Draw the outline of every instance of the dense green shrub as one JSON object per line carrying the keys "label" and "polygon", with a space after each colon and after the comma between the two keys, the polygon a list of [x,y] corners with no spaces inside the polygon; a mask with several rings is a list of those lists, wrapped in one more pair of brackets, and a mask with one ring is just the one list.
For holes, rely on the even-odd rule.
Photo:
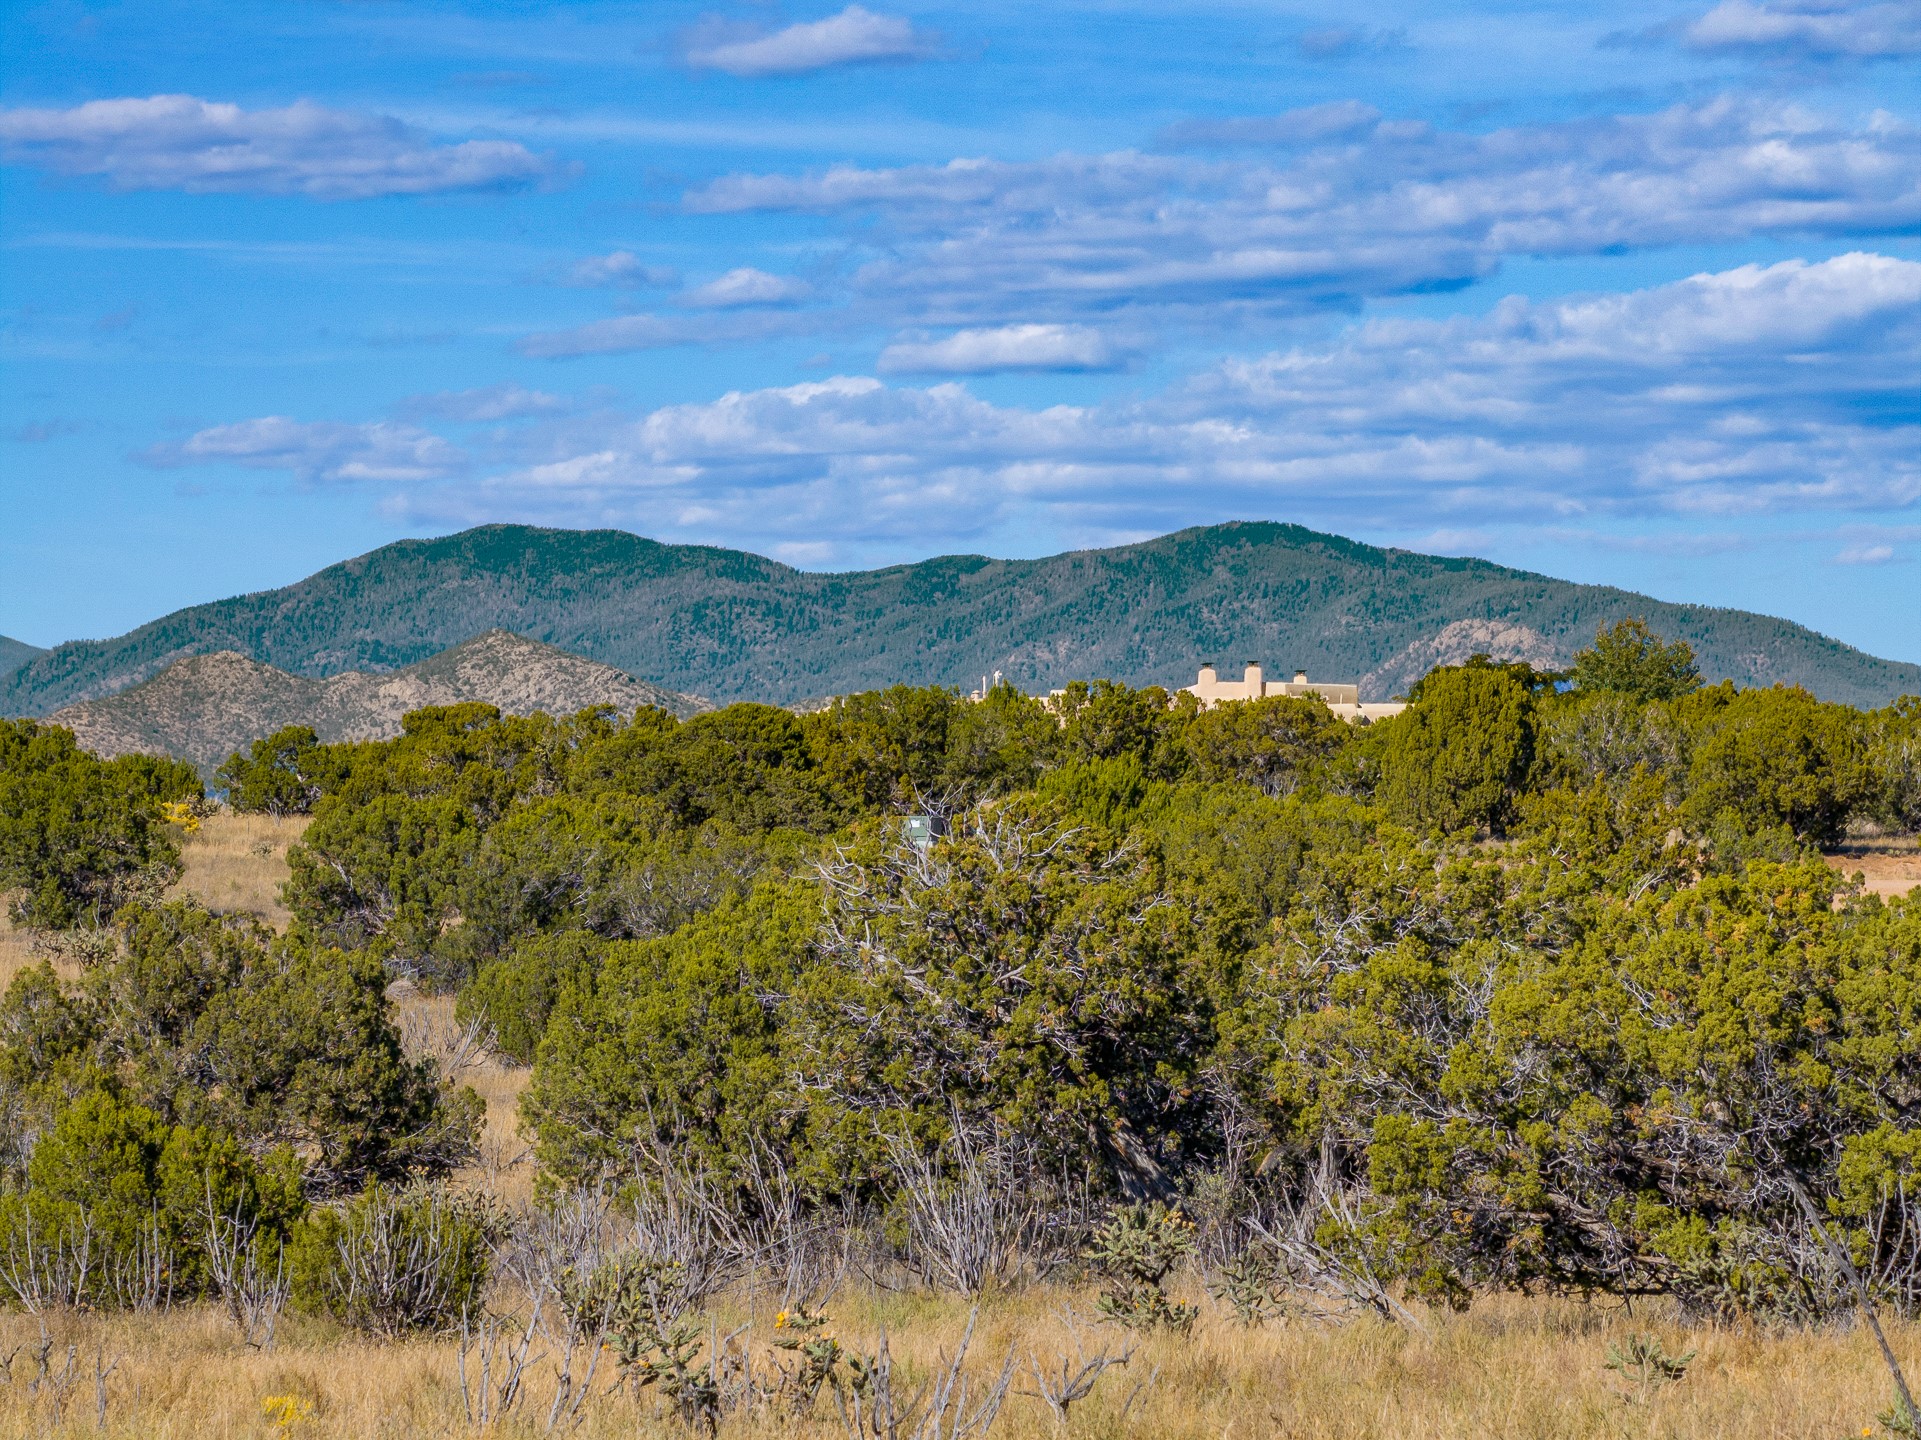
{"label": "dense green shrub", "polygon": [[0,1001],[0,1076],[36,1112],[50,1115],[110,1071],[127,1097],[151,1109],[167,1125],[212,1125],[241,1139],[258,1154],[286,1144],[310,1156],[309,1182],[319,1191],[443,1170],[471,1153],[480,1105],[470,1092],[446,1093],[430,1062],[407,1060],[386,1010],[384,971],[374,957],[317,948],[298,935],[275,938],[254,923],[178,903],[129,909],[122,917],[121,948],[68,990],[44,967],[22,973]]}
{"label": "dense green shrub", "polygon": [[791,991],[821,910],[818,892],[803,882],[773,882],[730,900],[666,938],[607,945],[591,985],[580,978],[560,988],[522,1107],[545,1171],[580,1181],[629,1172],[636,1147],[662,1139],[726,1171],[759,1145],[788,1147],[798,1134],[785,1083],[779,998]]}
{"label": "dense green shrub", "polygon": [[168,1126],[156,1112],[102,1089],[92,1089],[64,1107],[34,1147],[21,1188],[0,1197],[0,1279],[21,1299],[110,1306],[194,1298],[212,1289],[215,1274],[206,1247],[221,1226],[277,1247],[306,1209],[301,1168],[291,1150],[279,1149],[257,1160],[228,1136],[206,1127]]}
{"label": "dense green shrub", "polygon": [[1335,717],[1320,699],[1279,696],[1241,704],[1219,705],[1195,716],[1186,728],[1186,743],[1197,780],[1246,784],[1268,795],[1284,795],[1320,780],[1330,762],[1351,740],[1355,731]]}
{"label": "dense green shrub", "polygon": [[1501,834],[1513,817],[1516,803],[1527,788],[1535,762],[1539,678],[1525,666],[1493,665],[1478,657],[1467,665],[1432,670],[1411,692],[1408,710],[1370,730],[1368,748],[1378,769],[1377,797],[1389,814],[1404,824],[1447,832],[1474,827]]}
{"label": "dense green shrub", "polygon": [[216,772],[216,780],[225,787],[227,803],[236,811],[284,816],[308,814],[324,792],[339,785],[351,770],[353,751],[352,746],[322,746],[312,728],[295,724],[253,742],[246,754],[235,752]]}
{"label": "dense green shrub", "polygon": [[1783,824],[1808,841],[1825,844],[1840,839],[1850,815],[1873,806],[1875,786],[1868,758],[1869,738],[1862,714],[1847,707],[1824,704],[1797,687],[1739,691],[1726,684],[1691,695],[1686,705],[1694,734],[1687,774],[1683,814],[1696,829],[1706,831],[1724,811],[1733,813],[1749,831]]}
{"label": "dense green shrub", "polygon": [[568,930],[532,936],[506,955],[483,964],[457,1001],[457,1016],[463,1024],[478,1019],[489,1031],[498,1053],[522,1065],[531,1064],[550,1017],[564,991],[571,986],[590,990],[608,943],[592,931]]}
{"label": "dense green shrub", "polygon": [[1874,713],[1872,717],[1869,764],[1874,789],[1873,816],[1882,824],[1902,832],[1921,832],[1921,697],[1905,696],[1895,705]]}
{"label": "dense green shrub", "polygon": [[1701,683],[1692,648],[1685,641],[1666,643],[1639,618],[1630,618],[1597,632],[1593,646],[1576,654],[1569,677],[1577,689],[1584,692],[1609,692],[1640,701],[1677,699],[1697,688]]}
{"label": "dense green shrub", "polygon": [[19,889],[13,915],[20,922],[56,929],[104,923],[118,906],[138,896],[158,894],[178,873],[178,852],[161,814],[161,802],[198,799],[203,793],[191,766],[143,755],[105,762],[76,747],[71,732],[31,720],[0,720],[0,889]]}

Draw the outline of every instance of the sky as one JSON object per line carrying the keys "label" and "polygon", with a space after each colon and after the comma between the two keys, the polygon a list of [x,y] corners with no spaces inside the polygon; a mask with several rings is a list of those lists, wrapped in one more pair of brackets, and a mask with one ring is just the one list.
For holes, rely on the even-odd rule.
{"label": "sky", "polygon": [[622,528],[664,540],[747,548],[807,569],[856,569],[957,552],[1029,557],[1233,519],[1286,520],[1360,539],[1785,616],[1880,655],[1921,662],[1921,0],[1618,0],[1614,3],[894,3],[414,3],[410,0],[5,1],[0,76],[0,632],[41,645],[118,633],[181,606],[281,584],[390,541],[499,521]]}

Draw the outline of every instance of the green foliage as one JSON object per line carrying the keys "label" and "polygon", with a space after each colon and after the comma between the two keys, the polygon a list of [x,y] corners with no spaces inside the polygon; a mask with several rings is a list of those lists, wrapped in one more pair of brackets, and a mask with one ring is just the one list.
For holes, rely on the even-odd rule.
{"label": "green foliage", "polygon": [[590,989],[607,941],[588,931],[569,930],[533,936],[504,957],[485,963],[457,999],[457,1018],[463,1023],[478,1018],[489,1028],[496,1051],[519,1064],[530,1065],[562,992],[570,987]]}
{"label": "green foliage", "polygon": [[1317,781],[1355,733],[1317,698],[1278,697],[1219,705],[1194,717],[1185,733],[1196,779],[1244,784],[1271,796],[1284,795]]}
{"label": "green foliage", "polygon": [[1593,647],[1576,653],[1570,676],[1576,688],[1584,692],[1611,692],[1639,700],[1675,700],[1699,687],[1701,680],[1693,649],[1686,641],[1666,642],[1640,618],[1629,618],[1597,631]]}
{"label": "green foliage", "polygon": [[954,1108],[1117,1182],[1159,1184],[1161,1166],[1198,1140],[1194,1090],[1210,1046],[1213,973],[1224,961],[1208,917],[1169,890],[1161,859],[1143,835],[1129,838],[1092,826],[1064,823],[1057,811],[1016,801],[971,811],[927,858],[884,831],[862,841],[825,871],[826,919],[816,922],[809,963],[796,975],[785,1043],[813,1141],[840,1171],[871,1152],[875,1127],[927,1137],[942,1134]]}
{"label": "green foliage", "polygon": [[121,950],[91,969],[77,988],[65,990],[46,967],[21,973],[0,1003],[0,1077],[41,1114],[52,1113],[109,1071],[127,1096],[154,1111],[168,1125],[212,1125],[245,1141],[257,1153],[288,1145],[310,1156],[309,1181],[321,1191],[442,1170],[470,1154],[481,1108],[472,1093],[446,1094],[430,1062],[406,1060],[386,1010],[384,972],[374,958],[317,948],[298,935],[277,939],[248,920],[214,916],[191,904],[131,908],[122,915]]}
{"label": "green foliage", "polygon": [[1387,811],[1404,824],[1447,831],[1481,827],[1500,835],[1511,821],[1517,801],[1526,788],[1534,764],[1538,677],[1524,666],[1497,666],[1478,656],[1466,665],[1433,670],[1410,694],[1410,707],[1400,715],[1371,728],[1367,743],[1380,775],[1375,795]]}
{"label": "green foliage", "polygon": [[1921,832],[1921,697],[1905,696],[1896,704],[1872,715],[1869,764],[1875,787],[1873,806],[1875,817],[1884,825],[1908,833]]}
{"label": "green foliage", "polygon": [[597,974],[561,986],[521,1109],[546,1172],[578,1182],[629,1173],[635,1147],[661,1138],[725,1172],[758,1144],[783,1145],[795,1135],[781,1058],[782,1018],[774,998],[790,991],[821,909],[818,894],[792,882],[762,885],[744,899],[730,900],[668,937],[606,945]]}
{"label": "green foliage", "polygon": [[376,1184],[348,1203],[315,1209],[295,1228],[288,1250],[292,1302],[299,1308],[387,1339],[413,1332],[453,1329],[478,1312],[488,1280],[494,1222],[478,1200],[428,1188],[396,1194]]}
{"label": "green foliage", "polygon": [[1802,689],[1738,690],[1724,686],[1697,693],[1688,700],[1695,734],[1688,770],[1684,814],[1697,829],[1706,830],[1722,812],[1732,813],[1751,832],[1782,824],[1809,841],[1825,844],[1839,839],[1851,814],[1872,804],[1875,789],[1867,755],[1868,738],[1862,715],[1845,707],[1823,704]]}
{"label": "green foliage", "polygon": [[201,788],[190,767],[151,757],[128,757],[105,763],[76,747],[71,732],[29,720],[0,720],[0,888],[22,891],[12,906],[15,921],[53,929],[102,924],[119,906],[138,896],[157,895],[178,873],[178,850],[166,830],[160,807],[163,801],[200,798]]}
{"label": "green foliage", "polygon": [[44,1286],[43,1298],[101,1306],[200,1296],[213,1285],[207,1250],[211,1226],[229,1224],[270,1245],[279,1245],[305,1210],[301,1166],[284,1148],[256,1159],[219,1130],[167,1125],[157,1113],[104,1089],[92,1089],[63,1108],[34,1148],[21,1188],[0,1198],[0,1257],[14,1285]]}
{"label": "green foliage", "polygon": [[246,755],[236,752],[216,771],[216,779],[226,789],[228,804],[237,811],[283,816],[308,814],[324,792],[344,779],[352,752],[349,746],[322,746],[311,727],[287,726],[270,736],[254,741]]}

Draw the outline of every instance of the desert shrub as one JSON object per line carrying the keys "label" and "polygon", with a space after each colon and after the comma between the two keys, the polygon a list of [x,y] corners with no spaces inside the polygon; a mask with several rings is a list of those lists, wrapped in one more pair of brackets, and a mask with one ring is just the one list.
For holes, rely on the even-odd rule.
{"label": "desert shrub", "polygon": [[1198,1313],[1194,1306],[1171,1300],[1164,1289],[1169,1275],[1194,1252],[1194,1225],[1178,1211],[1154,1202],[1116,1208],[1090,1239],[1085,1259],[1106,1282],[1097,1300],[1102,1317],[1131,1329],[1172,1328],[1183,1332],[1191,1328]]}
{"label": "desert shrub", "polygon": [[43,1106],[54,1106],[82,1085],[92,1069],[111,1070],[127,1097],[155,1111],[168,1125],[211,1125],[234,1135],[259,1154],[285,1144],[311,1156],[310,1182],[320,1191],[442,1170],[471,1154],[480,1104],[469,1092],[448,1093],[429,1061],[408,1061],[386,1010],[384,971],[374,957],[317,948],[301,936],[276,937],[248,918],[215,916],[193,904],[131,907],[121,915],[121,947],[68,990],[46,968],[23,973],[0,1001],[0,1073],[19,1076],[23,1092]]}
{"label": "desert shrub", "polygon": [[[1665,1288],[1722,1235],[1799,1229],[1789,1184],[1833,1194],[1850,1136],[1898,1120],[1921,1071],[1921,1046],[1912,1027],[1921,942],[1913,904],[1833,909],[1836,878],[1816,860],[1781,867],[1756,861],[1740,872],[1651,886],[1630,903],[1584,903],[1576,892],[1551,898],[1534,875],[1510,869],[1495,877],[1486,939],[1402,941],[1338,955],[1292,999],[1277,1074],[1297,1098],[1304,1130],[1352,1143],[1373,1198],[1356,1235],[1378,1265],[1435,1294],[1478,1284],[1544,1284],[1575,1289]],[[1912,1269],[1912,1238],[1863,1226],[1856,1240],[1896,1270]],[[1558,936],[1525,947],[1497,942],[1510,924],[1548,939],[1545,911],[1559,910]],[[1814,1280],[1793,1275],[1783,1290],[1806,1294]]]}
{"label": "desert shrub", "polygon": [[140,895],[157,895],[178,873],[178,851],[168,833],[161,810],[162,802],[199,798],[202,792],[190,766],[146,756],[103,762],[76,747],[71,732],[31,720],[0,720],[0,888],[22,891],[13,908],[16,921],[54,929],[103,924],[120,905]]}
{"label": "desert shrub", "polygon": [[1874,816],[1884,825],[1900,831],[1921,832],[1921,697],[1907,696],[1894,705],[1873,713],[1869,756]]}
{"label": "desert shrub", "polygon": [[1328,763],[1347,745],[1353,733],[1349,726],[1334,716],[1320,699],[1279,696],[1248,702],[1218,705],[1195,716],[1186,728],[1185,742],[1192,760],[1192,773],[1196,779],[1212,782],[1232,782],[1253,787],[1270,796],[1285,795],[1319,779]]}
{"label": "desert shrub", "polygon": [[1059,743],[1060,731],[1057,722],[1040,701],[1005,683],[992,687],[980,703],[961,706],[948,722],[946,762],[942,773],[942,790],[963,801],[1004,796],[1030,788]]}
{"label": "desert shrub", "polygon": [[1666,793],[1678,799],[1684,788],[1690,737],[1675,715],[1674,707],[1617,691],[1579,691],[1568,694],[1540,706],[1537,712],[1538,785],[1579,789],[1598,779],[1613,784],[1626,782],[1638,769],[1659,778]]}
{"label": "desert shrub", "polygon": [[277,1247],[305,1208],[300,1166],[290,1151],[276,1151],[257,1161],[227,1136],[207,1128],[169,1127],[156,1112],[102,1089],[93,1089],[66,1106],[31,1151],[22,1188],[0,1198],[0,1280],[18,1302],[36,1309],[50,1303],[122,1306],[196,1298],[214,1287],[207,1246],[212,1228],[224,1222]]}
{"label": "desert shrub", "polygon": [[326,791],[337,786],[351,770],[353,747],[322,745],[312,728],[295,724],[253,742],[246,753],[235,752],[216,772],[216,780],[226,789],[227,803],[238,812],[279,816],[306,815]]}
{"label": "desert shrub", "polygon": [[1189,762],[1183,735],[1198,710],[1198,701],[1183,693],[1172,697],[1157,685],[1136,689],[1107,680],[1071,683],[1054,699],[1061,730],[1054,751],[1057,764],[1108,760],[1130,756],[1139,761],[1149,779],[1169,780],[1181,777]]}
{"label": "desert shrub", "polygon": [[376,1185],[347,1203],[314,1209],[294,1231],[289,1250],[292,1302],[301,1309],[389,1339],[409,1332],[451,1329],[477,1313],[487,1285],[494,1223],[478,1200],[435,1189],[418,1189],[397,1193]]}
{"label": "desert shrub", "polygon": [[1576,653],[1569,677],[1579,691],[1613,693],[1637,701],[1677,699],[1699,687],[1701,682],[1691,646],[1683,641],[1667,643],[1639,618],[1629,618],[1597,631],[1593,646]]}
{"label": "desert shrub", "polygon": [[1805,839],[1824,844],[1839,839],[1851,815],[1874,804],[1873,785],[1868,759],[1868,737],[1862,715],[1845,706],[1823,704],[1805,691],[1792,688],[1738,691],[1723,685],[1691,696],[1685,710],[1695,732],[1686,780],[1685,814],[1693,828],[1705,832],[1723,812],[1731,812],[1749,832],[1783,824]]}
{"label": "desert shrub", "polygon": [[947,760],[950,730],[968,707],[955,692],[931,687],[894,686],[886,690],[841,697],[803,721],[811,768],[843,814],[874,813],[892,808],[917,808],[921,797],[939,796],[949,783]]}
{"label": "desert shrub", "polygon": [[629,1173],[636,1148],[663,1139],[727,1173],[759,1143],[783,1145],[794,1136],[794,1121],[786,1116],[779,996],[790,990],[820,910],[818,891],[803,882],[774,882],[727,902],[668,937],[606,945],[594,983],[563,985],[538,1049],[535,1073],[522,1105],[545,1170],[577,1182]]}
{"label": "desert shrub", "polygon": [[1055,808],[1016,801],[980,807],[958,819],[952,835],[924,858],[890,829],[879,830],[823,869],[826,908],[795,984],[786,1045],[813,1144],[836,1171],[871,1169],[874,1128],[925,1137],[944,1134],[953,1108],[1039,1146],[1051,1160],[1070,1156],[1104,1183],[1158,1187],[1165,1163],[1208,1144],[1192,1086],[1212,1046],[1210,978],[1223,958],[1209,917],[1172,891],[1152,840],[1065,822]]}
{"label": "desert shrub", "polygon": [[479,1019],[493,1035],[495,1048],[503,1055],[523,1065],[530,1065],[562,991],[571,986],[591,986],[607,942],[591,931],[567,930],[531,936],[506,956],[481,965],[472,983],[462,990],[457,1003],[457,1016],[463,1023]]}
{"label": "desert shrub", "polygon": [[1403,824],[1447,832],[1476,827],[1501,834],[1513,817],[1515,804],[1528,787],[1535,760],[1538,677],[1525,666],[1494,665],[1479,657],[1466,665],[1432,670],[1410,693],[1410,707],[1400,715],[1369,729],[1366,746],[1377,773],[1375,797],[1387,812]]}

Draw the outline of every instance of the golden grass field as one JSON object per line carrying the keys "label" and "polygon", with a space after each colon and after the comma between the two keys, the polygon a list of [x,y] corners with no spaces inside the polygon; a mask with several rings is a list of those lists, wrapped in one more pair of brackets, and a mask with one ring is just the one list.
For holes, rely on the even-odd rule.
{"label": "golden grass field", "polygon": [[[1678,1326],[1667,1307],[1504,1296],[1482,1298],[1467,1314],[1428,1313],[1426,1334],[1369,1319],[1242,1329],[1188,1282],[1203,1315],[1191,1336],[1137,1339],[1091,1322],[1092,1293],[1047,1286],[989,1298],[981,1308],[967,1371],[985,1381],[1007,1359],[1053,1365],[1078,1342],[1090,1354],[1136,1347],[1128,1367],[1108,1372],[1063,1428],[1021,1377],[991,1434],[998,1440],[1160,1440],[1800,1440],[1887,1435],[1877,1418],[1893,1398],[1885,1369],[1865,1329],[1786,1333]],[[320,1322],[287,1316],[272,1351],[247,1349],[221,1310],[206,1305],[159,1315],[52,1315],[0,1314],[0,1436],[244,1437],[540,1436],[555,1384],[551,1357],[533,1364],[522,1406],[489,1427],[468,1423],[457,1372],[458,1341],[447,1337],[380,1345]],[[214,813],[185,844],[178,889],[220,909],[248,909],[284,925],[278,890],[300,823]],[[889,1291],[851,1277],[825,1307],[843,1344],[870,1349],[884,1329],[909,1386],[957,1342],[968,1320],[964,1301]],[[514,1209],[532,1203],[532,1163],[515,1123],[528,1072],[481,1054],[456,1074],[488,1104],[481,1159],[456,1178]],[[609,1364],[573,1433],[586,1437],[688,1435],[651,1398],[612,1390]],[[1670,1353],[1697,1352],[1685,1378],[1643,1395],[1606,1366],[1608,1347],[1641,1330],[1659,1335]],[[462,1058],[452,1001],[398,985],[389,993],[410,1051]],[[723,1421],[722,1437],[842,1437],[847,1433],[830,1404],[808,1415],[762,1414]],[[735,1296],[718,1322],[764,1365],[773,1324],[771,1299]],[[39,956],[22,933],[0,929],[0,984]],[[1893,1325],[1889,1336],[1911,1375],[1921,1376],[1921,1325]]]}
{"label": "golden grass field", "polygon": [[[1770,1335],[1734,1330],[1682,1330],[1645,1311],[1632,1318],[1619,1307],[1495,1296],[1462,1316],[1430,1316],[1428,1337],[1372,1320],[1243,1331],[1210,1311],[1189,1336],[1139,1340],[1128,1368],[1108,1372],[1062,1430],[1023,1377],[991,1434],[999,1440],[1125,1436],[1175,1440],[1803,1440],[1886,1435],[1876,1417],[1891,1401],[1886,1375],[1865,1331]],[[552,1394],[552,1366],[539,1366],[520,1408],[489,1429],[467,1424],[451,1338],[379,1345],[309,1322],[286,1321],[276,1349],[263,1353],[240,1348],[224,1315],[201,1308],[162,1316],[60,1316],[49,1321],[57,1371],[74,1346],[76,1380],[63,1397],[51,1385],[29,1394],[41,1332],[31,1316],[0,1317],[0,1356],[13,1351],[11,1384],[0,1385],[0,1433],[11,1435],[209,1437],[539,1436]],[[870,1346],[884,1324],[901,1374],[922,1375],[966,1325],[962,1301],[870,1292],[852,1284],[828,1308],[845,1343]],[[1075,1339],[1057,1308],[1091,1298],[1061,1290],[1036,1290],[984,1303],[967,1370],[984,1381],[1012,1354],[1024,1368],[1031,1355],[1050,1367]],[[1642,1396],[1605,1366],[1607,1347],[1636,1330],[1655,1331],[1672,1351],[1697,1351],[1684,1379]],[[596,1393],[575,1433],[587,1437],[692,1434],[631,1393]],[[843,1437],[831,1403],[813,1412],[724,1420],[721,1436]],[[751,1322],[741,1340],[758,1351],[773,1319],[766,1312],[723,1318],[729,1328]],[[1127,1337],[1091,1324],[1078,1337],[1090,1350],[1126,1348]],[[1921,1357],[1921,1330],[1906,1326],[1890,1337],[1907,1358]]]}

